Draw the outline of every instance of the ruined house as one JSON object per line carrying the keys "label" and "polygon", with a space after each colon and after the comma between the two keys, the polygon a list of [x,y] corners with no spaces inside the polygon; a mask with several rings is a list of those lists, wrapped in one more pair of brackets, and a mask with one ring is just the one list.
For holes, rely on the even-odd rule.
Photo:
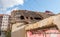
{"label": "ruined house", "polygon": [[42,20],[54,15],[53,13],[52,15],[44,12],[38,12],[25,10],[14,10],[11,12],[12,22],[11,20],[12,24],[12,28],[11,37],[25,37],[25,26],[28,24],[32,24]]}
{"label": "ruined house", "polygon": [[53,14],[44,13],[47,11],[43,12],[38,12],[25,10],[13,10],[11,13],[12,19],[12,23],[21,22],[25,22],[23,21],[30,23],[36,22],[49,17],[55,15]]}

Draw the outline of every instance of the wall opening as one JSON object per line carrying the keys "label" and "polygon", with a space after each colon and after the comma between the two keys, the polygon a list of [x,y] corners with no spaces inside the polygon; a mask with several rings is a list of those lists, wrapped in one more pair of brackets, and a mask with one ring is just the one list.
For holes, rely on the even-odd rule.
{"label": "wall opening", "polygon": [[27,17],[26,17],[27,19],[29,18]]}
{"label": "wall opening", "polygon": [[30,17],[31,20],[34,20],[32,19],[34,18]]}
{"label": "wall opening", "polygon": [[20,16],[20,20],[21,18],[23,21],[24,17],[25,16]]}
{"label": "wall opening", "polygon": [[43,18],[37,17],[33,18],[36,20],[41,20]]}

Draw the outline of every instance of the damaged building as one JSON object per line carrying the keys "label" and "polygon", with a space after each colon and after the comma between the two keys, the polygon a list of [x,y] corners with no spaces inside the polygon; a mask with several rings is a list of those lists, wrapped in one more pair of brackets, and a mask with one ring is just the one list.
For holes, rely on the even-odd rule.
{"label": "damaged building", "polygon": [[28,23],[29,25],[37,22],[38,22],[51,16],[54,16],[55,14],[49,12],[51,11],[39,12],[34,11],[22,10],[13,10],[11,13],[12,20],[11,23],[12,21],[12,26],[11,37],[25,37],[25,27]]}
{"label": "damaged building", "polygon": [[25,32],[26,36],[24,37],[60,37],[60,15],[55,15],[57,16],[52,16],[48,18],[44,19],[41,21],[37,22],[33,24],[28,24],[26,27],[25,25],[26,34]]}
{"label": "damaged building", "polygon": [[12,19],[12,23],[20,22],[24,22],[23,21],[31,23],[36,22],[49,17],[54,15],[56,14],[51,14],[51,12],[50,11],[40,12],[31,11],[25,10],[13,10],[11,13]]}

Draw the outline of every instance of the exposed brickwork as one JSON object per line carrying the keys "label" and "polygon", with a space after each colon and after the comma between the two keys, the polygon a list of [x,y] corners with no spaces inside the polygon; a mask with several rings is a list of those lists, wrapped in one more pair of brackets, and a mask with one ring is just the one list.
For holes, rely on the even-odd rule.
{"label": "exposed brickwork", "polygon": [[23,22],[24,21],[30,23],[36,22],[46,18],[50,16],[51,16],[53,15],[49,15],[45,13],[41,12],[37,12],[25,10],[14,10],[11,12],[12,20],[13,23],[16,22],[14,23],[19,22]]}

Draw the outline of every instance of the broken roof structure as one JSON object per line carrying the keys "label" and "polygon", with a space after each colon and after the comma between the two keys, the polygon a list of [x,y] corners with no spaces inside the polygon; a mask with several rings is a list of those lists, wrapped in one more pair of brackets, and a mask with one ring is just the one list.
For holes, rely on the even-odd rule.
{"label": "broken roof structure", "polygon": [[[26,34],[26,37],[51,37],[51,34],[53,37],[60,37],[60,15],[56,15],[56,16],[51,16],[52,17],[47,18],[40,21],[32,24],[28,24],[25,26],[26,33],[25,34]],[[55,34],[56,36],[54,36]],[[52,34],[53,34],[53,35]]]}
{"label": "broken roof structure", "polygon": [[45,19],[33,24],[28,24],[25,29],[25,30],[29,30],[39,28],[47,26],[49,26],[53,25],[51,26],[55,25],[59,28],[57,29],[60,29],[60,15],[55,15],[57,16],[52,16],[48,18]]}
{"label": "broken roof structure", "polygon": [[24,22],[33,23],[41,20],[49,17],[54,15],[56,14],[50,14],[43,12],[32,11],[24,10],[13,10],[11,13],[12,19],[12,23],[20,22]]}
{"label": "broken roof structure", "polygon": [[[43,12],[34,12],[34,11],[27,11],[27,10],[15,10],[15,11],[12,11],[11,15],[12,15],[13,18],[12,20],[13,21],[13,24],[12,24],[12,32],[11,32],[11,37],[25,37],[25,35],[27,30],[33,30],[34,29],[35,30],[35,29],[39,29],[39,26],[41,30],[42,28],[44,29],[45,28],[47,28],[45,27],[46,24],[52,24],[51,22],[52,22],[53,19],[52,20],[50,16],[52,16],[53,17],[55,14],[51,14],[50,13],[48,14],[48,13],[43,13]],[[56,27],[56,29],[58,29],[57,26],[53,24],[53,26],[51,25],[50,26],[47,26],[48,28],[51,28],[52,27],[52,28],[55,28]],[[40,24],[42,25],[40,26]],[[44,26],[44,28],[42,26]],[[14,22],[16,22],[14,23]],[[47,22],[49,22],[47,23]],[[48,20],[48,21],[47,20]],[[50,20],[50,21],[49,20]],[[43,23],[42,23],[43,22]],[[46,23],[46,24],[45,23]]]}

